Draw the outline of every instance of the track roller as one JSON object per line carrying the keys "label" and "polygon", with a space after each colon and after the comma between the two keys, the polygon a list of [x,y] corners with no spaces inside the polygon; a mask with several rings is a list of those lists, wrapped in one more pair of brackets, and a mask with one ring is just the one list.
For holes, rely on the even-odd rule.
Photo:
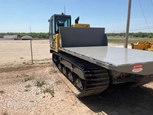
{"label": "track roller", "polygon": [[73,56],[65,53],[59,52],[58,53],[54,52],[53,55],[52,59],[55,64],[61,73],[63,73],[67,78],[80,92],[77,96],[79,97],[83,97],[93,95],[99,94],[105,90],[106,90],[109,85],[109,77],[108,73],[106,69],[91,63]]}

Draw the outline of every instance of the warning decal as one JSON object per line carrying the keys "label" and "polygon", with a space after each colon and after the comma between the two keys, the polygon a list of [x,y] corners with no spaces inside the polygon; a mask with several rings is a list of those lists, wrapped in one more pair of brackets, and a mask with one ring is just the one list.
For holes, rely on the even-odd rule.
{"label": "warning decal", "polygon": [[132,71],[133,72],[138,73],[136,72],[141,72],[143,70],[143,66],[140,64],[138,65],[134,65]]}

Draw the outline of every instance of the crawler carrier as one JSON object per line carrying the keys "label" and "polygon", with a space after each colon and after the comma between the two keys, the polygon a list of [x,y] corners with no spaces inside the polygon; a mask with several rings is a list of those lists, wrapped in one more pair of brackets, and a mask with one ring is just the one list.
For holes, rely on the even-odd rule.
{"label": "crawler carrier", "polygon": [[78,97],[82,97],[99,94],[107,89],[110,84],[115,84],[130,83],[134,86],[139,86],[149,82],[153,79],[153,52],[143,51],[139,50],[122,48],[112,47],[107,46],[107,37],[105,33],[105,28],[91,28],[89,24],[78,24],[79,17],[72,26],[71,24],[71,16],[62,14],[60,15],[55,14],[49,19],[50,47],[50,51],[52,54],[52,60],[59,70],[79,91]]}

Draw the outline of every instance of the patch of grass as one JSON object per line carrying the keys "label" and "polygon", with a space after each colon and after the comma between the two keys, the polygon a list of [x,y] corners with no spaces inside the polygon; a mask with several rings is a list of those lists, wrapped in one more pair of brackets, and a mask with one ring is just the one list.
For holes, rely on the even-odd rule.
{"label": "patch of grass", "polygon": [[30,90],[27,88],[26,87],[24,91],[27,92]]}
{"label": "patch of grass", "polygon": [[26,88],[30,88],[32,86],[29,84],[24,87]]}
{"label": "patch of grass", "polygon": [[[125,43],[125,37],[115,36],[108,36],[108,43]],[[133,37],[129,37],[128,42],[129,44],[138,42],[139,41],[149,41],[153,39],[150,38],[141,38],[137,37],[139,38]]]}
{"label": "patch of grass", "polygon": [[54,96],[54,89],[51,89],[49,86],[47,89],[46,87],[43,91],[43,93],[50,93],[53,98]]}
{"label": "patch of grass", "polygon": [[36,86],[39,87],[43,87],[41,86],[45,85],[45,81],[39,80],[36,81]]}
{"label": "patch of grass", "polygon": [[34,76],[28,76],[23,80],[26,82],[30,80],[33,80],[34,78]]}
{"label": "patch of grass", "polygon": [[0,94],[6,93],[4,91],[4,90],[0,90]]}

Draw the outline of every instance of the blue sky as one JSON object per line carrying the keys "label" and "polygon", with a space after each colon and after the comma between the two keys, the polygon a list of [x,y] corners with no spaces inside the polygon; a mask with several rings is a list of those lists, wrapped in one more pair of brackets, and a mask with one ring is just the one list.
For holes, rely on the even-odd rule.
{"label": "blue sky", "polygon": [[[80,23],[88,23],[93,27],[105,27],[107,33],[110,32],[115,32],[113,33],[121,32],[125,32],[126,30],[127,12],[128,4],[128,0],[0,0],[0,32],[29,32],[30,30],[30,24],[31,26],[31,31],[34,32],[48,32],[48,20],[51,16],[53,14],[59,14],[64,11],[64,5],[66,14],[68,14],[72,16],[72,23],[73,23],[76,17],[80,15]],[[131,18],[130,31],[131,32],[153,32],[153,0],[132,0]]]}

